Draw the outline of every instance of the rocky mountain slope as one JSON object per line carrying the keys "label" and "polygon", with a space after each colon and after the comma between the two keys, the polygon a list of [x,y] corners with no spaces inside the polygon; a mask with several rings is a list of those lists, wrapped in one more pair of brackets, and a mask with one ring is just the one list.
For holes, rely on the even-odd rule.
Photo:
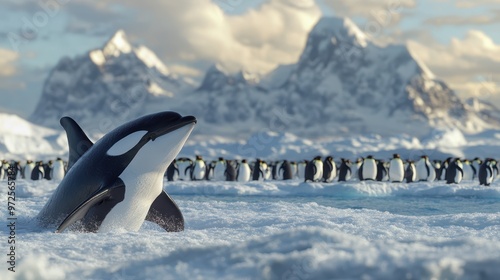
{"label": "rocky mountain slope", "polygon": [[94,50],[80,57],[62,59],[49,76],[44,87],[42,97],[31,119],[35,123],[51,127],[58,127],[58,119],[64,115],[70,115],[97,134],[102,133],[125,121],[150,112],[165,110],[174,110],[184,114],[193,114],[200,120],[195,134],[224,136],[234,138],[243,138],[260,131],[284,131],[307,137],[325,137],[341,135],[375,133],[386,135],[398,135],[403,133],[421,137],[436,129],[457,128],[464,132],[472,133],[499,126],[500,122],[495,108],[470,103],[463,103],[445,83],[439,80],[403,45],[391,45],[384,47],[373,44],[349,18],[322,18],[310,33],[305,48],[297,63],[280,67],[263,78],[245,72],[229,73],[220,66],[213,66],[207,72],[201,84],[196,88],[185,79],[169,72],[167,67],[150,50],[143,46],[135,47],[128,42],[123,31],[118,31],[102,49]]}

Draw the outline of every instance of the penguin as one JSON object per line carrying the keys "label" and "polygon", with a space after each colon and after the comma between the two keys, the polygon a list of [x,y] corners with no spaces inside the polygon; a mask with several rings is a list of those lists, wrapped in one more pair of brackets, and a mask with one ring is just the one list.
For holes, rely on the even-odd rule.
{"label": "penguin", "polygon": [[476,172],[475,172],[474,176],[473,180],[474,179],[478,176],[479,170],[482,165],[483,162],[482,161],[480,158],[477,157],[473,159],[472,163],[471,163],[474,168]]}
{"label": "penguin", "polygon": [[350,180],[351,179],[352,181],[359,180],[360,176],[359,171],[363,163],[364,159],[365,158],[358,158],[351,166],[351,171],[352,171]]}
{"label": "penguin", "polygon": [[391,160],[389,164],[389,180],[392,182],[402,182],[405,176],[404,164],[399,154],[393,154],[393,158]]}
{"label": "penguin", "polygon": [[44,179],[49,180],[53,179],[52,178],[51,176],[52,174],[52,170],[53,164],[52,160],[47,161],[49,162],[43,164],[44,172]]}
{"label": "penguin", "polygon": [[292,169],[290,163],[286,160],[284,160],[281,164],[279,168],[278,173],[281,174],[280,179],[285,180],[289,180],[293,179],[293,174]]}
{"label": "penguin", "polygon": [[8,170],[10,166],[10,165],[7,160],[4,160],[0,161],[0,180],[7,180],[9,176],[8,175]]}
{"label": "penguin", "polygon": [[264,180],[265,176],[265,169],[264,169],[262,161],[259,159],[257,159],[253,165],[252,178],[253,181],[260,181]]}
{"label": "penguin", "polygon": [[264,180],[266,181],[271,179],[272,177],[272,171],[267,162],[265,161],[261,161],[261,163],[260,167],[262,171],[263,177]]}
{"label": "penguin", "polygon": [[323,163],[320,156],[317,156],[311,161],[307,164],[305,172],[305,179],[304,177],[305,182],[310,181],[314,182],[318,182],[322,179],[323,171]]}
{"label": "penguin", "polygon": [[424,155],[423,155],[419,161],[417,162],[415,166],[416,170],[416,180],[421,181],[426,181],[431,182],[435,180],[436,178],[436,172],[433,165],[431,163],[428,156]]}
{"label": "penguin", "polygon": [[291,160],[290,165],[292,172],[292,179],[294,179],[298,178],[298,166],[297,162],[293,161],[292,162]]}
{"label": "penguin", "polygon": [[12,163],[13,169],[14,173],[13,171],[12,177],[15,181],[16,180],[19,178],[23,178],[23,169],[20,161],[13,161]]}
{"label": "penguin", "polygon": [[334,161],[332,156],[327,156],[329,157],[326,157],[323,163],[323,181],[327,183],[333,182],[333,181],[337,176],[337,171],[336,164]]}
{"label": "penguin", "polygon": [[433,160],[433,163],[436,175],[436,179],[434,180],[440,180],[441,176],[441,168],[442,162],[439,160]]}
{"label": "penguin", "polygon": [[249,164],[248,164],[246,159],[243,159],[239,165],[238,166],[237,175],[236,177],[238,182],[248,182],[251,178],[251,170]]}
{"label": "penguin", "polygon": [[387,174],[388,174],[387,170],[385,166],[385,162],[382,160],[377,160],[377,170],[376,181],[386,181],[387,179]]}
{"label": "penguin", "polygon": [[212,167],[213,173],[212,180],[217,181],[225,181],[226,179],[225,173],[227,168],[226,165],[227,164],[223,157],[219,157],[217,161],[213,164],[213,169]]}
{"label": "penguin", "polygon": [[168,181],[176,181],[179,177],[179,170],[176,159],[173,159],[173,160],[169,166],[168,167],[165,174],[167,178]]}
{"label": "penguin", "polygon": [[469,160],[466,159],[462,161],[463,167],[463,176],[462,180],[473,180],[476,172],[474,167]]}
{"label": "penguin", "polygon": [[358,171],[358,174],[360,181],[369,180],[375,180],[377,177],[377,165],[376,161],[371,154],[368,157],[364,159],[362,164]]}
{"label": "penguin", "polygon": [[191,166],[191,172],[190,176],[192,181],[206,180],[206,177],[207,168],[206,164],[203,159],[201,155],[197,155],[195,160]]}
{"label": "penguin", "polygon": [[63,160],[60,158],[55,158],[57,159],[53,162],[51,171],[52,173],[50,177],[54,180],[61,180],[64,178],[65,174],[65,169]]}
{"label": "penguin", "polygon": [[339,168],[339,172],[338,181],[341,182],[349,180],[351,177],[352,176],[351,163],[349,159],[341,158],[341,163]]}
{"label": "penguin", "polygon": [[38,161],[36,165],[32,171],[31,176],[31,180],[41,180],[45,178],[43,161]]}
{"label": "penguin", "polygon": [[31,175],[34,168],[35,168],[35,164],[32,160],[28,160],[27,159],[26,164],[24,167],[24,178],[27,179],[31,179]]}
{"label": "penguin", "polygon": [[463,169],[463,165],[459,158],[456,158],[452,161],[451,161],[447,169],[446,174],[446,183],[449,184],[459,184],[462,180],[464,173]]}
{"label": "penguin", "polygon": [[411,183],[416,181],[417,176],[416,169],[414,162],[410,160],[407,161],[407,166],[405,172],[405,178],[407,183]]}
{"label": "penguin", "polygon": [[308,160],[304,160],[298,163],[297,172],[297,176],[299,180],[305,180],[305,174],[306,168],[309,162]]}
{"label": "penguin", "polygon": [[494,173],[492,165],[494,164],[494,160],[490,158],[486,158],[482,163],[479,169],[478,173],[478,177],[480,185],[490,186],[490,185],[494,180]]}
{"label": "penguin", "polygon": [[225,177],[225,181],[236,181],[237,175],[237,173],[235,168],[232,162],[228,160],[226,160],[225,164],[225,168],[226,168],[224,172]]}
{"label": "penguin", "polygon": [[190,178],[190,173],[188,173],[191,169],[193,162],[190,158],[179,158],[178,160],[177,158],[177,163],[179,171],[179,180],[189,180]]}
{"label": "penguin", "polygon": [[442,163],[439,173],[440,173],[440,180],[447,180],[447,170],[453,158],[449,157]]}

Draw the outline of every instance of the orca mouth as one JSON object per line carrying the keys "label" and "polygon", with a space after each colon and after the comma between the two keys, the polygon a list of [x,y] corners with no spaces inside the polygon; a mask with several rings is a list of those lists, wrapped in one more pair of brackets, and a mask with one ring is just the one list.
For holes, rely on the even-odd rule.
{"label": "orca mouth", "polygon": [[181,117],[177,120],[173,122],[171,122],[166,126],[158,129],[154,131],[148,132],[143,138],[153,141],[157,138],[164,135],[174,131],[183,127],[190,124],[195,124],[197,121],[195,117],[193,116],[184,116],[186,117]]}

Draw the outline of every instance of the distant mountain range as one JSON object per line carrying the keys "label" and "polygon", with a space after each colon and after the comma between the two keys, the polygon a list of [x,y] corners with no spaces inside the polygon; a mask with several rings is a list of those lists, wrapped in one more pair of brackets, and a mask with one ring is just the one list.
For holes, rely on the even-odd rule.
{"label": "distant mountain range", "polygon": [[101,49],[97,49],[75,58],[63,58],[51,72],[44,85],[41,98],[30,120],[36,124],[59,129],[59,119],[65,115],[72,116],[95,136],[104,133],[127,120],[152,112],[164,110],[173,110],[183,114],[194,114],[199,120],[196,135],[215,135],[241,139],[260,131],[284,131],[307,137],[329,137],[339,135],[375,133],[383,135],[397,135],[403,133],[420,137],[429,134],[432,130],[455,127],[464,132],[473,133],[486,129],[500,127],[500,112],[493,106],[473,99],[463,103],[444,82],[436,79],[429,69],[421,62],[403,45],[378,46],[371,42],[349,18],[322,18],[310,33],[303,53],[295,64],[282,66],[263,77],[242,71],[237,73],[229,73],[218,65],[211,66],[199,86],[188,79],[170,72],[151,50],[143,46],[133,46],[127,39],[124,31],[118,31]]}

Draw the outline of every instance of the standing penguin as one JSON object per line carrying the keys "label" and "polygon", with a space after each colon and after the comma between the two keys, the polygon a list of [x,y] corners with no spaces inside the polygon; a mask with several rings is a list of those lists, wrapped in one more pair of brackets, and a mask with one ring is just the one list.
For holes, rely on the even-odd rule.
{"label": "standing penguin", "polygon": [[475,175],[476,171],[474,167],[469,160],[466,159],[462,162],[463,166],[463,176],[462,180],[473,180],[473,179]]}
{"label": "standing penguin", "polygon": [[50,180],[53,178],[51,177],[52,175],[53,161],[51,160],[50,159],[47,163],[43,164],[44,172],[44,178],[48,180]]}
{"label": "standing penguin", "polygon": [[45,177],[44,170],[43,161],[38,161],[32,171],[31,176],[31,180],[40,180],[44,178]]}
{"label": "standing penguin", "polygon": [[191,180],[194,181],[205,180],[206,178],[206,173],[207,169],[206,164],[203,159],[201,155],[197,155],[195,160],[191,168]]}
{"label": "standing penguin", "polygon": [[426,181],[431,182],[435,180],[436,178],[436,173],[434,167],[430,161],[428,156],[424,155],[423,155],[419,161],[417,162],[415,167],[416,169],[416,175],[418,181]]}
{"label": "standing penguin", "polygon": [[225,177],[225,181],[236,181],[237,175],[237,173],[235,168],[232,162],[228,160],[226,160],[225,164],[225,168],[226,168],[224,172]]}
{"label": "standing penguin", "polygon": [[304,160],[298,163],[297,171],[297,175],[298,179],[303,180],[305,179],[305,174],[306,168],[309,162],[308,160]]}
{"label": "standing penguin", "polygon": [[364,158],[358,158],[351,166],[351,171],[352,171],[350,180],[356,181],[354,180],[359,180],[360,176],[359,171],[360,170],[364,160]]}
{"label": "standing penguin", "polygon": [[320,156],[317,156],[311,161],[307,164],[305,172],[305,182],[310,181],[314,182],[318,182],[322,179],[323,171],[323,163]]}
{"label": "standing penguin", "polygon": [[488,186],[493,182],[494,178],[494,173],[493,168],[492,166],[494,162],[492,158],[487,158],[482,163],[479,169],[478,173],[478,177],[480,185],[483,185]]}
{"label": "standing penguin", "polygon": [[416,181],[417,175],[416,168],[414,162],[410,160],[408,160],[407,163],[407,167],[405,171],[405,178],[407,183],[411,183]]}
{"label": "standing penguin", "polygon": [[337,171],[336,164],[334,161],[332,156],[327,156],[329,157],[326,157],[323,163],[323,181],[328,183],[333,182],[333,181],[337,176]]}
{"label": "standing penguin", "polygon": [[364,159],[362,164],[358,171],[359,178],[361,181],[366,180],[376,180],[377,176],[377,165],[376,160],[372,157],[374,156],[370,155]]}
{"label": "standing penguin", "polygon": [[292,161],[291,160],[290,165],[292,172],[292,179],[294,179],[298,178],[298,164],[294,161]]}
{"label": "standing penguin", "polygon": [[281,174],[280,179],[284,180],[288,180],[293,179],[293,174],[292,169],[290,163],[286,160],[284,160],[281,164],[278,171],[278,174]]}
{"label": "standing penguin", "polygon": [[387,174],[388,174],[387,170],[385,166],[385,162],[382,160],[377,160],[377,173],[376,180],[379,181],[383,181],[387,180]]}
{"label": "standing penguin", "polygon": [[251,170],[249,164],[248,164],[246,159],[243,159],[239,165],[238,167],[237,174],[237,181],[240,182],[247,182],[250,180],[251,176]]}
{"label": "standing penguin", "polygon": [[479,172],[480,168],[481,167],[483,162],[482,161],[480,158],[477,157],[473,159],[472,163],[471,163],[474,168],[476,172],[475,171],[474,180],[477,177]]}
{"label": "standing penguin", "polygon": [[257,181],[263,181],[265,176],[265,174],[262,165],[262,160],[258,159],[257,159],[254,164],[252,175],[252,180]]}
{"label": "standing penguin", "polygon": [[189,158],[184,157],[182,158],[178,158],[176,162],[179,170],[179,180],[189,180],[190,178],[190,172],[193,161]]}
{"label": "standing penguin", "polygon": [[457,158],[452,161],[451,162],[448,167],[446,173],[446,178],[447,184],[453,184],[451,183],[459,184],[462,180],[464,172],[463,171],[463,165],[459,158]]}
{"label": "standing penguin", "polygon": [[442,162],[439,160],[433,160],[434,169],[435,169],[436,176],[435,180],[440,180],[441,176],[441,168]]}
{"label": "standing penguin", "polygon": [[392,182],[402,182],[404,178],[405,173],[404,168],[404,164],[399,154],[393,154],[393,157],[390,162],[389,167],[389,180]]}
{"label": "standing penguin", "polygon": [[176,159],[173,159],[173,160],[166,170],[166,176],[168,181],[176,181],[179,177],[179,170]]}
{"label": "standing penguin", "polygon": [[7,160],[2,160],[0,163],[0,180],[7,180],[9,176],[8,175],[8,170],[10,166],[10,165]]}
{"label": "standing penguin", "polygon": [[51,177],[53,180],[57,180],[59,181],[63,179],[65,175],[65,169],[63,160],[61,158],[57,158],[54,162],[51,170],[52,172]]}
{"label": "standing penguin", "polygon": [[226,179],[225,173],[227,168],[226,165],[227,164],[224,158],[220,157],[219,156],[218,161],[215,162],[213,169],[213,180],[216,181],[225,181]]}
{"label": "standing penguin", "polygon": [[439,180],[447,180],[447,174],[448,168],[452,160],[452,158],[450,157],[446,159],[441,165],[440,172],[439,170],[440,176]]}
{"label": "standing penguin", "polygon": [[347,159],[341,158],[341,163],[339,169],[339,174],[338,181],[341,182],[346,181],[350,179],[352,175],[351,167],[351,163],[349,159]]}
{"label": "standing penguin", "polygon": [[27,159],[26,164],[24,167],[24,176],[23,178],[27,179],[31,179],[31,176],[32,172],[36,165],[35,164],[32,160],[28,160]]}

